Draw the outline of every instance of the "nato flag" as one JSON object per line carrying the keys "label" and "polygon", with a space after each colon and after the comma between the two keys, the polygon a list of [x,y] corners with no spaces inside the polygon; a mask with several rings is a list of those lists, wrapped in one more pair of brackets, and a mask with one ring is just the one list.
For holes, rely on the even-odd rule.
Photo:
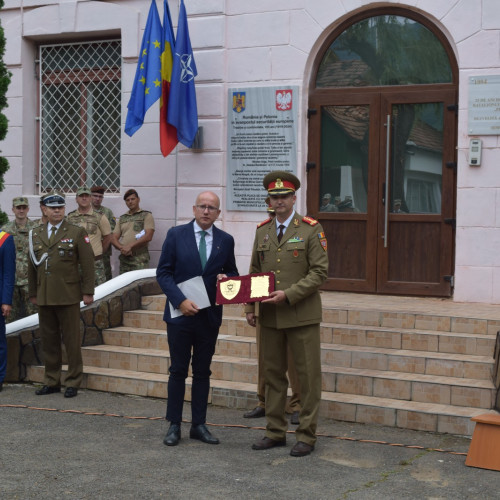
{"label": "nato flag", "polygon": [[168,123],[176,127],[178,140],[187,147],[191,147],[198,129],[198,118],[194,79],[197,75],[197,71],[190,41],[188,27],[186,11],[183,0],[181,0],[173,64],[168,109]]}

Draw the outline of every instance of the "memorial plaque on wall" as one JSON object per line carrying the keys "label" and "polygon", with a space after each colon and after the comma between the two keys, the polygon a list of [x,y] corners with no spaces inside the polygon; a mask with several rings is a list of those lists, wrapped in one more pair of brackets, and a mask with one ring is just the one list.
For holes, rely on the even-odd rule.
{"label": "memorial plaque on wall", "polygon": [[475,76],[469,77],[469,98],[468,121],[468,135],[500,135],[500,75],[487,75],[485,76]]}
{"label": "memorial plaque on wall", "polygon": [[267,193],[262,185],[262,178],[271,170],[282,170],[297,173],[297,126],[299,91],[297,86],[263,87],[229,89],[228,100],[228,127],[227,178],[227,209],[239,211],[265,211],[265,200]]}

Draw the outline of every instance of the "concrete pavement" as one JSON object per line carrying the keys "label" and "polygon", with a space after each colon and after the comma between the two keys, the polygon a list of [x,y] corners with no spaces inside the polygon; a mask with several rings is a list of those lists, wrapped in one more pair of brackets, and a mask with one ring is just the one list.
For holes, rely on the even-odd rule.
{"label": "concrete pavement", "polygon": [[[176,447],[167,447],[161,442],[169,424],[164,420],[165,400],[81,390],[76,398],[66,400],[62,394],[35,396],[35,385],[7,384],[0,394],[0,498],[5,499],[154,499],[158,498],[179,499],[299,499],[495,499],[500,497],[500,472],[472,468],[464,465],[470,440],[462,437],[360,424],[352,424],[321,419],[318,428],[319,438],[314,454],[303,458],[290,457],[289,452],[295,441],[293,433],[288,436],[287,446],[264,451],[251,451],[251,444],[264,435],[265,419],[249,420],[242,418],[243,411],[210,406],[208,414],[209,428],[222,442],[214,447],[189,438],[189,423],[183,423],[181,443]],[[184,417],[190,419],[190,408],[186,403]]]}

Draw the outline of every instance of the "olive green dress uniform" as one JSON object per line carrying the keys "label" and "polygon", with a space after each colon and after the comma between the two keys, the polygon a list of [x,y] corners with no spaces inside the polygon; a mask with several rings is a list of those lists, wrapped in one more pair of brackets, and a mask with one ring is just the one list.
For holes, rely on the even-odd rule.
{"label": "olive green dress uniform", "polygon": [[36,313],[38,309],[35,305],[30,302],[28,291],[28,263],[29,259],[28,240],[29,231],[38,225],[34,222],[28,219],[25,226],[18,226],[15,220],[10,221],[2,229],[13,236],[16,249],[16,281],[14,289],[12,308],[10,316],[7,318],[6,323],[12,322],[25,317]]}
{"label": "olive green dress uniform", "polygon": [[67,221],[81,227],[87,231],[95,258],[95,287],[107,281],[103,260],[103,251],[102,238],[111,234],[111,228],[108,219],[101,213],[90,208],[89,212],[85,213],[80,213],[78,209],[71,212],[67,216]]}
{"label": "olive green dress uniform", "polygon": [[[249,273],[275,272],[275,289],[285,291],[287,301],[279,305],[260,303],[259,320],[261,327],[261,349],[263,353],[263,369],[266,382],[266,437],[278,441],[285,441],[288,424],[284,412],[288,382],[286,377],[287,363],[287,344],[291,349],[297,370],[301,392],[301,402],[300,423],[296,431],[296,439],[312,446],[316,443],[316,431],[321,392],[320,324],[322,317],[322,308],[319,288],[327,278],[328,262],[325,237],[321,225],[313,219],[295,213],[280,243],[277,238],[276,219],[270,219],[259,225],[256,232]],[[245,312],[253,312],[252,305],[248,305]]]}
{"label": "olive green dress uniform", "polygon": [[[83,365],[81,353],[80,324],[79,304],[83,295],[94,295],[94,256],[87,233],[84,229],[63,220],[56,234],[54,241],[50,245],[46,224],[41,225],[32,230],[32,241],[36,259],[40,259],[45,252],[49,255],[37,268],[30,259],[29,266],[29,297],[36,296],[39,309],[40,329],[45,365],[44,385],[51,387],[59,387],[61,382],[61,367],[62,363],[61,336],[65,346],[68,359],[68,370],[65,382],[66,387],[80,387],[83,375]],[[79,265],[81,269],[80,277]]]}
{"label": "olive green dress uniform", "polygon": [[[110,245],[108,249],[103,253],[103,263],[105,272],[106,282],[112,279],[111,259],[112,253],[112,245]],[[98,209],[94,208],[96,212],[104,214],[110,223],[111,231],[113,231],[116,225],[116,219],[111,209],[108,208],[101,205]]]}
{"label": "olive green dress uniform", "polygon": [[[123,245],[128,245],[136,242],[136,235],[147,229],[155,229],[154,219],[151,212],[142,209],[132,214],[128,212],[120,217],[113,232],[117,235]],[[132,256],[119,255],[120,265],[120,274],[130,271],[143,269],[147,269],[149,265],[150,257],[147,245],[134,251]]]}

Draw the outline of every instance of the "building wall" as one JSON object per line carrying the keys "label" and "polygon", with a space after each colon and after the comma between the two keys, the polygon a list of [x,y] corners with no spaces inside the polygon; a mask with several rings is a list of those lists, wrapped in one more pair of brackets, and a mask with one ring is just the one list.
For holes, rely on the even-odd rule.
{"label": "building wall", "polygon": [[[459,117],[455,300],[500,303],[500,177],[499,173],[500,153],[498,136],[483,136],[483,158],[481,167],[468,167],[468,76],[500,73],[500,11],[497,0],[418,0],[374,2],[355,0],[185,0],[192,43],[198,68],[197,93],[200,126],[204,126],[204,146],[202,151],[194,152],[181,146],[166,159],[159,152],[157,112],[152,107],[142,128],[131,138],[122,134],[121,194],[107,196],[105,203],[119,215],[125,211],[122,195],[128,187],[135,187],[140,194],[142,207],[154,212],[157,228],[152,245],[152,265],[156,264],[168,227],[190,220],[195,195],[208,188],[219,194],[225,207],[226,163],[226,95],[229,87],[298,85],[301,90],[299,117],[298,174],[304,186],[298,193],[297,210],[305,212],[305,167],[307,152],[307,127],[306,116],[309,79],[314,58],[326,37],[339,22],[360,9],[377,6],[398,5],[422,13],[441,29],[454,49],[459,65]],[[0,15],[7,38],[5,61],[14,77],[8,91],[10,130],[0,149],[11,164],[1,201],[5,210],[12,198],[22,193],[32,200],[31,217],[38,214],[38,192],[33,178],[38,153],[35,134],[36,88],[33,67],[36,42],[98,39],[104,35],[121,36],[123,53],[122,84],[122,118],[123,124],[150,0],[93,1],[89,0],[6,0]],[[264,218],[263,213],[223,211],[218,225],[235,236],[239,272],[246,272],[256,223]],[[174,26],[177,25],[178,0],[169,0]],[[162,18],[163,1],[156,0]],[[74,200],[69,199],[68,210],[75,208]]]}

